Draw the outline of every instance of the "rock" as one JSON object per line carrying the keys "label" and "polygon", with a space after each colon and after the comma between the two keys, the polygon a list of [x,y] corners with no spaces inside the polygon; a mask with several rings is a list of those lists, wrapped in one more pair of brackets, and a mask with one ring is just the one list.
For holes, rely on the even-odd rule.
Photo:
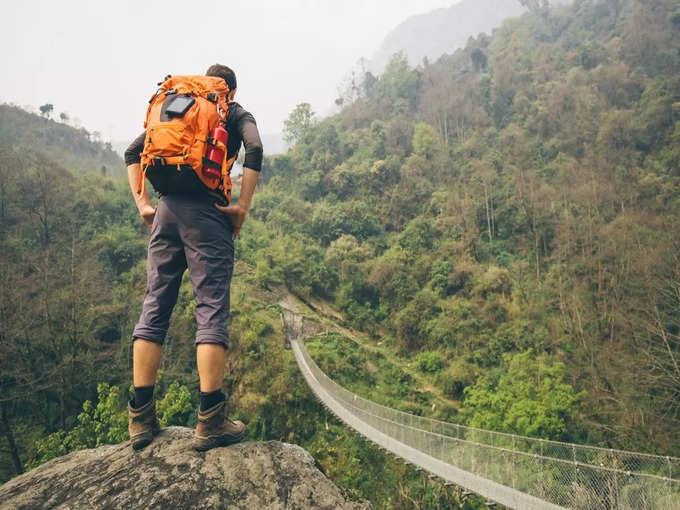
{"label": "rock", "polygon": [[367,501],[350,501],[337,487],[316,468],[313,457],[299,446],[275,441],[242,443],[199,453],[190,448],[193,430],[182,427],[167,427],[143,450],[135,453],[128,442],[75,452],[52,460],[0,486],[0,509],[52,508],[57,509],[122,509],[133,508],[156,509],[212,509],[241,510],[278,509],[369,510],[374,507]]}

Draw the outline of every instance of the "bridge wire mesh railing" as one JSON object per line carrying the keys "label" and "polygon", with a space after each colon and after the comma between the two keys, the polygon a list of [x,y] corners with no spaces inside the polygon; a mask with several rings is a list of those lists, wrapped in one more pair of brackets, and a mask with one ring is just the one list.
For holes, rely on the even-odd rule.
{"label": "bridge wire mesh railing", "polygon": [[336,401],[365,423],[397,441],[453,466],[557,505],[575,509],[604,510],[680,510],[680,458],[668,457],[550,441],[478,429],[410,414],[378,404],[358,396],[335,383],[313,361],[304,347],[304,342],[300,342],[302,354],[316,380]]}

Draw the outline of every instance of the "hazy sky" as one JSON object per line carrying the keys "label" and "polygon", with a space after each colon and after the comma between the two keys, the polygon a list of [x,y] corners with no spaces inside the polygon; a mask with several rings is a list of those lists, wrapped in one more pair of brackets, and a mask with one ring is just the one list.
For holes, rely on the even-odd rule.
{"label": "hazy sky", "polygon": [[237,100],[253,113],[263,134],[280,132],[283,120],[298,102],[310,102],[318,113],[327,112],[337,95],[338,87],[360,57],[369,57],[376,51],[386,34],[409,16],[453,4],[459,0],[203,0],[194,2],[127,0],[50,0],[3,1],[3,14],[0,20],[0,67],[0,101],[36,107],[47,102],[54,103],[56,115],[65,110],[91,131],[99,130],[105,139],[128,140],[141,131],[147,102],[157,83],[167,74],[203,74],[209,65],[217,62],[227,64],[236,71],[238,82]]}

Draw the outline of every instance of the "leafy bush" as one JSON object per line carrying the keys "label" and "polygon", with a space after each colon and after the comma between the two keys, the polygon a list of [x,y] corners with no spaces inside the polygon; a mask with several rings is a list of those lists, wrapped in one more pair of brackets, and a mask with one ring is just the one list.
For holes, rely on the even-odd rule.
{"label": "leafy bush", "polygon": [[410,222],[408,226],[401,233],[398,238],[398,245],[408,253],[412,254],[417,253],[432,249],[434,245],[436,237],[436,233],[432,227],[431,222],[425,218],[418,217]]}
{"label": "leafy bush", "polygon": [[186,426],[191,416],[195,411],[195,407],[192,402],[190,393],[187,387],[176,381],[171,383],[162,399],[157,402],[157,411],[159,423],[161,427],[175,425]]}
{"label": "leafy bush", "polygon": [[512,284],[507,270],[496,266],[490,266],[487,270],[476,278],[472,293],[480,297],[485,298],[490,294],[509,294],[512,288]]}
{"label": "leafy bush", "polygon": [[29,462],[29,467],[35,467],[53,458],[64,455],[72,451],[100,446],[104,444],[112,444],[121,442],[128,438],[127,423],[127,411],[121,410],[120,393],[118,386],[110,386],[104,382],[97,385],[98,401],[96,407],[88,400],[83,403],[82,411],[77,418],[77,425],[70,431],[59,430],[36,442],[34,458]]}
{"label": "leafy bush", "polygon": [[358,240],[363,241],[372,236],[380,234],[382,230],[380,223],[371,207],[364,202],[358,201],[335,203],[320,202],[314,209],[308,229],[311,236],[325,246],[345,234],[350,234]]}
{"label": "leafy bush", "polygon": [[[97,405],[88,400],[84,402],[75,427],[69,431],[59,430],[37,441],[33,458],[28,462],[29,467],[35,467],[54,458],[82,449],[99,447],[105,444],[116,444],[128,439],[128,419],[125,401],[121,401],[121,392],[117,386],[109,386],[106,382],[97,385]],[[188,388],[178,382],[173,382],[166,391],[162,399],[157,402],[157,413],[160,426],[181,425],[186,426],[195,409]]]}
{"label": "leafy bush", "polygon": [[448,294],[450,276],[453,272],[454,268],[452,263],[450,261],[440,259],[434,261],[430,270],[430,284],[433,290],[437,291],[444,296]]}
{"label": "leafy bush", "polygon": [[495,376],[494,372],[488,372],[481,377],[475,385],[465,389],[465,409],[470,426],[546,439],[567,438],[568,427],[576,413],[579,401],[584,394],[575,392],[572,386],[564,382],[566,372],[564,364],[554,361],[546,355],[538,357],[530,350],[513,355],[505,355],[506,366],[500,376]]}
{"label": "leafy bush", "polygon": [[459,399],[463,397],[463,393],[466,388],[474,383],[477,377],[477,368],[473,365],[463,359],[457,359],[443,372],[439,375],[438,383],[446,395],[452,398]]}
{"label": "leafy bush", "polygon": [[435,129],[431,125],[421,122],[414,125],[413,147],[414,153],[424,157],[429,160],[433,159],[439,143]]}
{"label": "leafy bush", "polygon": [[416,357],[416,363],[419,370],[426,373],[437,373],[442,370],[443,365],[443,361],[439,352],[435,351],[425,351],[420,353]]}
{"label": "leafy bush", "polygon": [[105,233],[101,234],[95,243],[98,247],[98,259],[113,270],[114,274],[119,275],[129,270],[140,260],[146,255],[146,243],[133,228],[127,225],[113,225],[108,227]]}
{"label": "leafy bush", "polygon": [[396,330],[401,348],[405,351],[412,351],[423,345],[427,342],[427,330],[428,322],[433,318],[441,311],[438,305],[438,297],[431,291],[427,289],[422,289],[408,305],[396,314],[395,321]]}
{"label": "leafy bush", "polygon": [[484,331],[484,325],[478,309],[473,303],[467,300],[458,298],[441,302],[441,312],[429,320],[425,325],[425,331],[427,335],[429,345],[436,346],[444,345],[450,347],[456,347],[469,346],[474,338]]}

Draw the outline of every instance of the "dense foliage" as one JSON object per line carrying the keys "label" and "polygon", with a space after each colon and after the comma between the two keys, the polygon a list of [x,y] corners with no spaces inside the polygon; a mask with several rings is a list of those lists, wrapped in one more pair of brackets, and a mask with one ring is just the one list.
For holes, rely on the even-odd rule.
{"label": "dense foliage", "polygon": [[[461,399],[466,421],[506,431],[623,448],[678,454],[677,429],[680,416],[678,219],[680,104],[680,12],[673,1],[579,0],[571,6],[548,10],[543,2],[531,3],[532,13],[506,23],[492,35],[471,39],[465,49],[413,69],[402,55],[395,55],[382,76],[365,75],[359,95],[338,114],[311,127],[288,154],[271,159],[264,174],[270,181],[259,195],[239,254],[257,267],[256,275],[261,286],[283,283],[300,295],[333,300],[350,324],[380,338],[387,336],[404,359],[413,359],[424,373],[438,374],[438,383],[451,398]],[[550,384],[534,385],[549,373]]]}
{"label": "dense foliage", "polygon": [[32,114],[14,105],[0,104],[0,139],[4,145],[27,148],[48,155],[52,161],[58,161],[61,166],[78,173],[87,172],[97,172],[105,176],[122,176],[124,172],[124,165],[120,157],[114,152],[111,143],[101,141],[101,133],[91,132],[82,127],[75,127],[68,125],[69,115],[63,111],[60,115],[60,122],[50,119],[49,114],[54,106],[48,103],[40,107],[42,118]]}
{"label": "dense foliage", "polygon": [[[572,6],[548,10],[541,3],[522,19],[508,21],[491,36],[481,35],[457,52],[413,69],[397,54],[381,76],[365,75],[360,90],[339,114],[315,123],[307,107],[292,125],[297,143],[287,154],[267,160],[251,213],[237,242],[237,266],[232,292],[231,342],[225,386],[234,415],[248,423],[248,439],[283,439],[306,447],[336,483],[383,508],[455,508],[460,498],[392,460],[343,428],[311,397],[284,342],[274,291],[283,286],[307,301],[331,303],[349,326],[369,334],[322,334],[309,341],[310,352],[332,378],[369,399],[417,414],[531,436],[678,455],[680,415],[680,269],[678,232],[680,175],[680,11],[673,0],[576,0]],[[101,163],[82,157],[82,167],[61,157],[75,142],[59,138],[57,123],[3,107],[0,155],[0,480],[69,450],[125,439],[124,407],[129,391],[130,333],[142,305],[146,231],[134,208],[126,182],[101,176]],[[164,423],[194,425],[197,390],[192,291],[185,277],[167,340],[156,394]],[[37,148],[18,133],[34,125],[63,152]],[[102,146],[82,139],[86,152],[98,153]]]}

